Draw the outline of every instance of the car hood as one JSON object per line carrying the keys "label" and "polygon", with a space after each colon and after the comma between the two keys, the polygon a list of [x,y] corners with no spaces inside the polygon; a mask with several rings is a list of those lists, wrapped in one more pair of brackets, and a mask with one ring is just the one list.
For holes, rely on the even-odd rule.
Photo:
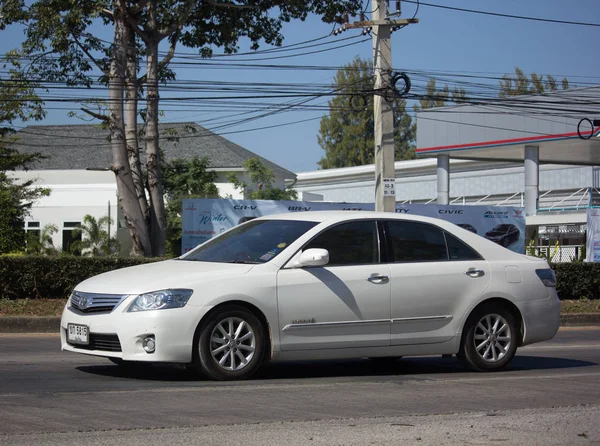
{"label": "car hood", "polygon": [[113,294],[137,294],[171,288],[188,288],[192,287],[200,282],[218,279],[224,276],[229,278],[247,273],[255,265],[219,263],[179,260],[169,260],[160,262],[151,263],[115,270],[92,277],[78,284],[75,289],[82,292]]}

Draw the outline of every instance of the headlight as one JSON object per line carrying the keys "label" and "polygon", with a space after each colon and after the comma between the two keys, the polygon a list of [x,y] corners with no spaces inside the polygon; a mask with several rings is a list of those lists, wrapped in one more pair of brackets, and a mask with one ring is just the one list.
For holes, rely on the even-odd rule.
{"label": "headlight", "polygon": [[128,309],[128,312],[132,312],[153,310],[179,308],[184,307],[191,296],[194,290],[184,289],[168,289],[142,294],[137,297]]}

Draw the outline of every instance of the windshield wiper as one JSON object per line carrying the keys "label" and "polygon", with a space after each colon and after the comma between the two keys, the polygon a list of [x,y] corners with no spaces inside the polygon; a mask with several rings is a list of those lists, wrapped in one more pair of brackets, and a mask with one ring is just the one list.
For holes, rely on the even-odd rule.
{"label": "windshield wiper", "polygon": [[257,264],[261,263],[257,261],[241,260],[236,260],[238,259],[231,261],[225,263],[247,264]]}

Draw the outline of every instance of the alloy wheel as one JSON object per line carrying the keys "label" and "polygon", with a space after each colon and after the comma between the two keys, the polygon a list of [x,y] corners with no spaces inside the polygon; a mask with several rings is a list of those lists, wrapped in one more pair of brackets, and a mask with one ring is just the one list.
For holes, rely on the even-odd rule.
{"label": "alloy wheel", "polygon": [[512,340],[512,335],[509,323],[501,316],[497,314],[487,314],[479,320],[475,327],[473,339],[475,350],[480,357],[486,362],[493,363],[501,360],[506,356],[510,349]]}
{"label": "alloy wheel", "polygon": [[210,336],[210,351],[216,365],[222,369],[228,371],[237,371],[246,367],[250,362],[255,354],[256,342],[256,338],[251,326],[244,320],[238,317],[227,317],[216,324],[213,329]]}

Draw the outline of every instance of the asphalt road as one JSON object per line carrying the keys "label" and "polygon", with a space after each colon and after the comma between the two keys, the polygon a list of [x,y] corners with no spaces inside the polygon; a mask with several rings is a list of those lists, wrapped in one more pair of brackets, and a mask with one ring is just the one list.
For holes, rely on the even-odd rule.
{"label": "asphalt road", "polygon": [[520,349],[510,370],[491,375],[465,371],[454,358],[409,358],[387,362],[363,360],[309,363],[270,364],[251,381],[223,383],[207,381],[180,367],[157,366],[139,369],[124,369],[103,359],[59,351],[59,337],[52,335],[0,335],[0,444],[121,444],[305,444],[440,444],[483,444],[492,441],[527,444],[600,444],[600,328],[562,329],[554,340]]}

